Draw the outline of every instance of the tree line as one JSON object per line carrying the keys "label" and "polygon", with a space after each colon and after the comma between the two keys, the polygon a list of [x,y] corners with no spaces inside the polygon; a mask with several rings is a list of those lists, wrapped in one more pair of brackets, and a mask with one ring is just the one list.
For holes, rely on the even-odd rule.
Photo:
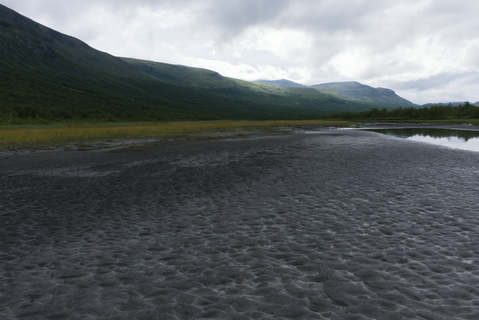
{"label": "tree line", "polygon": [[453,119],[479,119],[479,107],[476,106],[468,102],[462,104],[457,106],[450,105],[434,105],[429,107],[417,108],[412,107],[406,108],[399,107],[399,108],[391,110],[374,108],[368,111],[359,112],[355,113],[351,112],[344,112],[333,115],[332,118],[338,118],[348,120],[358,119],[387,120],[430,120]]}

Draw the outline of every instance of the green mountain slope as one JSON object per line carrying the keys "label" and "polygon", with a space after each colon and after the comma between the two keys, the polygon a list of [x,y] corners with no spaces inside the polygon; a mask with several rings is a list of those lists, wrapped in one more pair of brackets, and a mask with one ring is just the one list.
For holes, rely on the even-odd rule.
{"label": "green mountain slope", "polygon": [[386,107],[413,107],[417,105],[397,95],[393,90],[382,88],[374,88],[362,84],[358,82],[336,82],[334,83],[330,83],[315,85],[310,87],[323,92],[334,92],[347,99],[359,102],[378,105]]}
{"label": "green mountain slope", "polygon": [[128,58],[122,58],[122,60],[132,67],[139,71],[146,73],[159,80],[173,84],[186,87],[199,88],[222,87],[226,86],[227,79],[216,72],[210,70],[179,65],[173,65],[164,63]]}
{"label": "green mountain slope", "polygon": [[270,84],[274,84],[291,87],[300,87],[304,88],[308,86],[306,86],[292,81],[284,79],[279,79],[281,80],[257,80],[254,82]]}
{"label": "green mountain slope", "polygon": [[0,4],[0,123],[21,123],[27,121],[62,121],[66,120],[135,121],[209,120],[216,119],[300,119],[311,118],[344,111],[361,111],[370,109],[371,105],[356,102],[310,88],[298,88],[250,82],[223,77],[214,71],[117,57],[101,52],[74,38],[60,33],[39,24],[5,7]]}

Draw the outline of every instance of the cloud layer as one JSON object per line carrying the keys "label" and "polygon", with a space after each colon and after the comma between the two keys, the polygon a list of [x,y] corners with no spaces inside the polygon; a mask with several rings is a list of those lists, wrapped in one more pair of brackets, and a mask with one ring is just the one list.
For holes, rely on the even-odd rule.
{"label": "cloud layer", "polygon": [[125,56],[213,69],[227,76],[249,80],[285,78],[309,85],[327,82],[353,80],[377,87],[388,87],[415,103],[468,100],[472,102],[479,100],[476,89],[479,84],[479,20],[476,16],[479,11],[479,2],[467,0],[328,0],[157,0],[84,0],[80,2],[69,2],[58,0],[4,0],[3,4],[47,26],[85,41],[93,47],[117,56]]}

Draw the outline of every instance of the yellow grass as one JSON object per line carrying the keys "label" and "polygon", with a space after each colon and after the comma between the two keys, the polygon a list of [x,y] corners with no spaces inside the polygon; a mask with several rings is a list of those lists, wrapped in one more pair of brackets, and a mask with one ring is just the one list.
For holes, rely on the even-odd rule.
{"label": "yellow grass", "polygon": [[62,146],[69,144],[87,144],[95,142],[153,138],[219,136],[229,133],[238,133],[256,130],[266,130],[279,127],[304,126],[311,125],[336,126],[346,125],[351,123],[344,121],[300,120],[293,121],[245,121],[223,122],[189,122],[154,124],[137,124],[86,126],[54,127],[0,128],[0,149],[37,148],[48,148]]}

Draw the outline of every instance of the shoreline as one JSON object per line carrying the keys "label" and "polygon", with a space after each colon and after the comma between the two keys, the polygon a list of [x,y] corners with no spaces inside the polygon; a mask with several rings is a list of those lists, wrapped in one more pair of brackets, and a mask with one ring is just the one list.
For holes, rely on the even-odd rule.
{"label": "shoreline", "polygon": [[333,126],[344,126],[352,123],[344,121],[306,120],[291,120],[289,121],[238,121],[216,122],[192,122],[162,123],[121,125],[105,124],[96,126],[69,126],[6,128],[0,129],[0,150],[4,152],[13,152],[25,153],[38,151],[43,152],[51,150],[77,150],[81,151],[122,148],[122,144],[126,146],[187,140],[198,140],[247,136],[252,134],[282,131],[288,131],[292,128],[311,125],[324,127]]}
{"label": "shoreline", "polygon": [[239,129],[199,132],[189,134],[166,136],[148,137],[137,139],[115,139],[112,141],[106,141],[112,139],[107,139],[83,143],[70,143],[60,144],[53,146],[25,147],[14,150],[8,149],[0,149],[0,157],[50,152],[115,152],[138,151],[152,149],[176,143],[190,142],[208,140],[239,139],[255,136],[281,134],[300,133],[306,131],[315,131],[329,129],[347,129],[352,130],[385,129],[420,128],[432,128],[458,130],[473,131],[479,131],[479,126],[460,124],[453,124],[413,123],[409,124],[380,122],[369,122],[358,125],[349,125],[349,127],[339,126],[317,125],[304,125],[292,127],[279,127],[259,129],[257,128],[249,130]]}
{"label": "shoreline", "polygon": [[29,147],[19,148],[16,150],[0,149],[0,156],[8,156],[29,154],[36,153],[59,152],[87,152],[91,151],[98,152],[114,152],[147,150],[179,143],[183,143],[199,141],[233,139],[243,139],[256,136],[275,135],[279,135],[300,132],[313,128],[318,130],[332,128],[329,126],[324,126],[313,125],[309,126],[303,126],[295,128],[291,127],[266,128],[262,130],[255,129],[253,130],[232,130],[194,133],[186,135],[179,135],[151,137],[136,139],[116,139],[113,141],[100,140],[87,143],[68,143],[55,146],[49,146],[34,148]]}
{"label": "shoreline", "polygon": [[404,124],[400,123],[374,122],[367,123],[363,123],[359,129],[362,127],[366,127],[368,129],[376,129],[376,127],[379,129],[391,129],[414,128],[434,128],[443,129],[460,130],[479,131],[479,126],[475,126],[470,124],[448,124],[436,123],[438,124],[432,123],[412,123]]}

